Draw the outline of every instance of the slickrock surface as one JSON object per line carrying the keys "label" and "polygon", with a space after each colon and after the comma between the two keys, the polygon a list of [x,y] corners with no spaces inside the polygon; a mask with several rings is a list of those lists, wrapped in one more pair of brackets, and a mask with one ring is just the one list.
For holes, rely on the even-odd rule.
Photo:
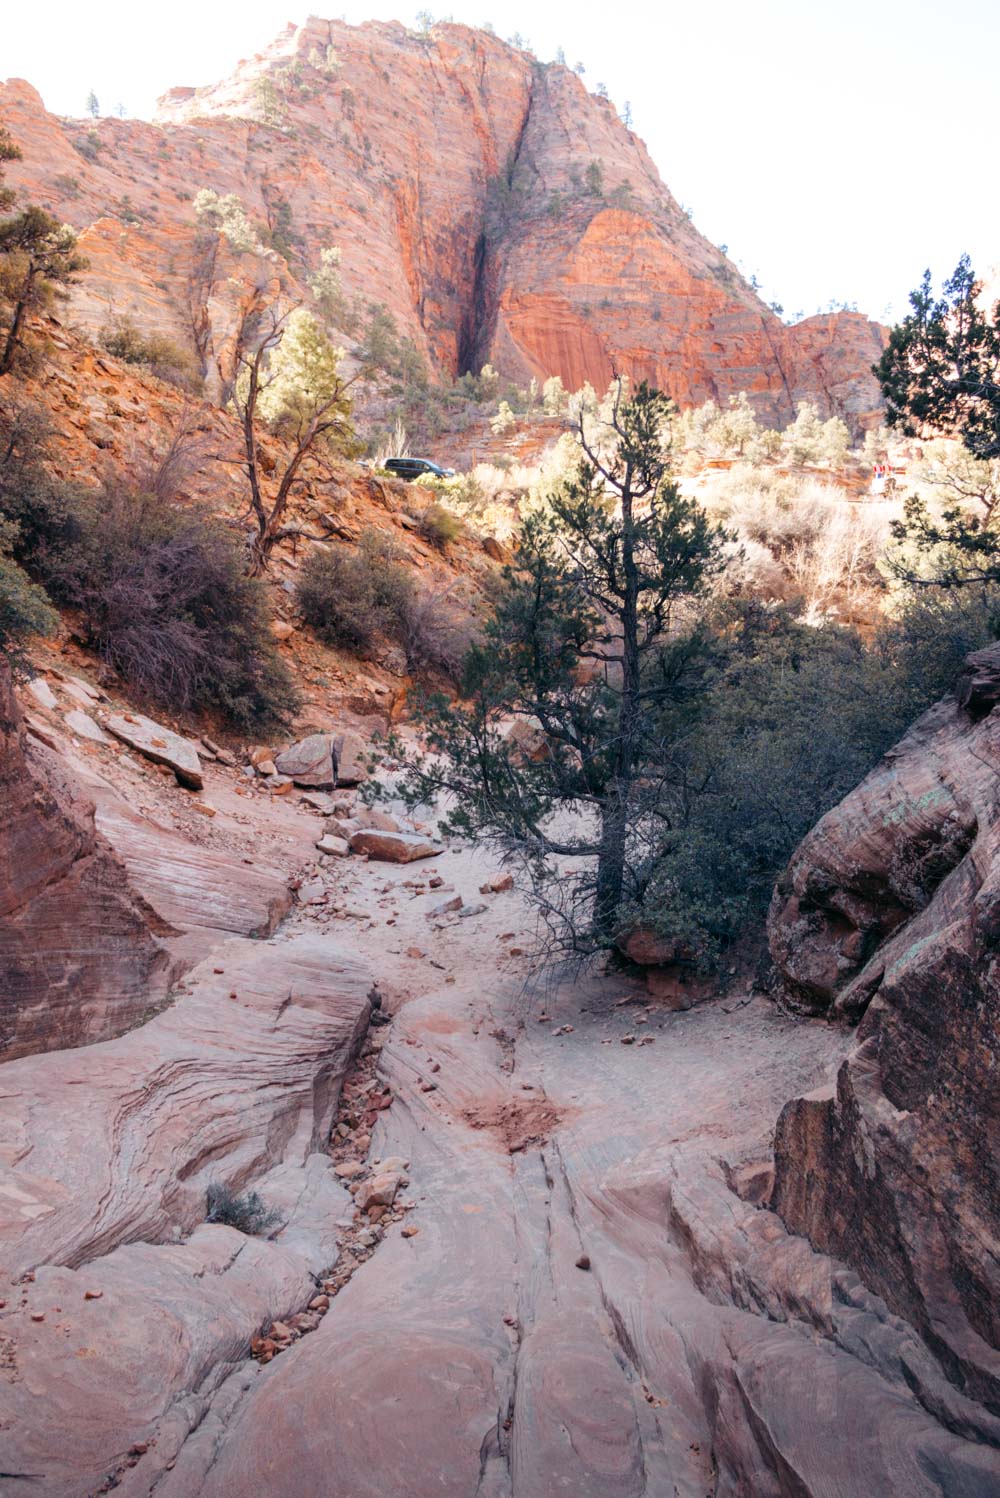
{"label": "slickrock surface", "polygon": [[[766,1196],[772,1123],[788,1095],[820,1086],[838,1067],[851,1038],[824,1023],[784,1017],[766,1000],[726,999],[670,1015],[649,1001],[638,984],[577,979],[525,993],[526,962],[507,956],[503,935],[524,929],[518,897],[498,894],[474,931],[462,920],[437,932],[432,955],[414,943],[438,894],[426,877],[385,881],[385,867],[354,864],[330,876],[370,918],[352,928],[359,948],[370,951],[393,1017],[380,1068],[393,1105],[376,1116],[368,1158],[406,1161],[410,1211],[338,1294],[315,1333],[218,1395],[219,1417],[194,1431],[155,1488],[160,1498],[243,1498],[265,1489],[276,1498],[425,1498],[430,1491],[452,1497],[541,1498],[564,1491],[578,1498],[701,1498],[711,1495],[926,1498],[989,1498],[1000,1479],[1000,1423],[956,1385],[919,1336],[845,1265],[823,1255],[731,1187]],[[463,853],[441,860],[452,881],[472,891],[496,873],[480,855]],[[151,1489],[147,1456],[122,1481],[127,1498]],[[627,1034],[653,1043],[620,1046]]]}
{"label": "slickrock surface", "polygon": [[[492,989],[482,1005],[469,990],[442,990],[403,1008],[383,1055],[396,1102],[374,1133],[372,1149],[409,1158],[415,1236],[393,1233],[336,1300],[316,1334],[276,1362],[252,1387],[221,1442],[163,1485],[166,1497],[241,1498],[265,1486],[275,1498],[425,1498],[425,1494],[595,1498],[717,1494],[968,1495],[987,1498],[1000,1474],[996,1424],[952,1388],[913,1334],[847,1272],[731,1193],[717,1159],[739,1161],[795,1075],[806,1085],[839,1050],[836,1036],[778,1018],[762,1001],[731,1019],[719,1004],[662,1021],[649,1048],[602,1047],[626,1022],[599,1009],[581,1017],[576,984],[553,1008],[553,1021],[572,1015],[573,1032],[557,1036],[531,1019],[519,1030],[516,1002]],[[938,1408],[965,1433],[937,1422]]]}
{"label": "slickrock surface", "polygon": [[105,1039],[133,1026],[166,989],[168,958],[155,933],[158,924],[129,885],[124,866],[95,829],[93,804],[60,780],[51,788],[39,759],[26,760],[23,732],[6,665],[0,663],[0,1032],[0,1060]]}
{"label": "slickrock surface", "polygon": [[0,1189],[5,1205],[0,1231],[0,1267],[13,1276],[42,1262],[78,1264],[119,1243],[191,1230],[203,1215],[205,1186],[218,1177],[239,1185],[297,1151],[300,1159],[326,1141],[345,1063],[367,1024],[369,976],[364,966],[315,933],[292,942],[258,943],[236,940],[223,944],[182,980],[179,998],[142,1028],[98,1046],[13,1062],[4,1067],[0,1127],[6,1169]]}
{"label": "slickrock surface", "polygon": [[747,389],[765,419],[785,422],[801,398],[865,423],[880,406],[870,367],[882,347],[883,329],[855,313],[816,316],[788,329],[759,299],[724,253],[703,239],[663,184],[642,143],[570,69],[537,61],[493,36],[448,23],[421,37],[392,22],[349,25],[315,18],[288,31],[215,88],[177,88],[163,99],[157,124],[112,119],[65,122],[47,113],[31,85],[15,79],[0,89],[0,109],[25,158],[10,165],[9,180],[79,228],[92,267],[73,296],[74,317],[95,332],[111,307],[188,344],[195,328],[215,393],[230,371],[234,332],[252,279],[246,261],[221,235],[198,244],[191,199],[200,187],[236,194],[275,245],[275,265],[302,294],[326,247],[340,246],[345,293],[386,307],[436,372],[449,376],[490,362],[519,382],[559,373],[569,389],[588,381],[603,391],[613,370],[655,381],[684,406]]}
{"label": "slickrock surface", "polygon": [[[297,1312],[315,1292],[315,1276],[335,1262],[337,1228],[350,1217],[350,1201],[324,1152],[345,1071],[368,1026],[370,974],[329,939],[312,933],[278,944],[230,941],[190,975],[172,1007],[126,1037],[82,1050],[13,1062],[3,1068],[0,1104],[0,1258],[2,1273],[0,1410],[5,1477],[31,1475],[33,1490],[48,1495],[91,1494],[125,1462],[132,1447],[154,1440],[162,1464],[206,1414],[210,1395],[242,1356],[259,1325]],[[248,1180],[281,1215],[273,1243],[204,1222],[206,1188],[215,1181],[240,1189]]]}
{"label": "slickrock surface", "polygon": [[[0,1069],[14,1196],[6,1257],[19,1267],[62,1259],[0,1295],[4,1471],[27,1476],[43,1498],[87,1498],[110,1482],[126,1498],[428,1498],[548,1498],[562,1491],[579,1498],[992,1498],[1000,1481],[1000,1422],[915,1322],[864,1283],[864,1271],[817,1251],[759,1204],[769,1199],[773,1123],[788,1098],[827,1088],[854,1042],[847,1032],[740,993],[668,1013],[634,979],[532,976],[530,916],[493,861],[477,851],[443,849],[426,865],[323,859],[312,847],[320,817],[279,797],[272,830],[311,854],[298,904],[277,940],[235,943],[211,956],[170,1009],[123,1039],[84,1051],[14,1062]],[[293,1218],[272,1243],[201,1225],[206,1185],[215,1179],[251,1186]],[[379,984],[368,1073],[354,1072],[333,1115],[353,1027],[367,1015],[368,967]],[[280,1331],[324,1299],[301,1341]],[[269,798],[255,790],[261,844]],[[459,900],[459,911],[428,922],[438,904]],[[334,1121],[333,1155],[319,1158]]]}
{"label": "slickrock surface", "polygon": [[[116,796],[96,789],[97,825],[126,866],[132,885],[166,923],[176,930],[206,934],[226,933],[259,938],[271,936],[292,905],[292,897],[286,874],[262,859],[246,863],[225,852],[194,845],[185,838],[135,813]],[[204,951],[207,943],[202,939],[199,950]]]}
{"label": "slickrock surface", "polygon": [[925,715],[860,786],[824,818],[799,848],[776,894],[770,917],[772,951],[790,992],[812,1007],[863,1015],[855,1047],[838,1073],[835,1087],[788,1104],[777,1130],[775,1206],[789,1226],[854,1266],[867,1285],[919,1329],[958,1384],[1000,1416],[1000,1253],[998,1249],[1000,1109],[1000,1005],[994,954],[1000,919],[997,825],[1000,811],[1000,647],[972,656],[955,694]]}

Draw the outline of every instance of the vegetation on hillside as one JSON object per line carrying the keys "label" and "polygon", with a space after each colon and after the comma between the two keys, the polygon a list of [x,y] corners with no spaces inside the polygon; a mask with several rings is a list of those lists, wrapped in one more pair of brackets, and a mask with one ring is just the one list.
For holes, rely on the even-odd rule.
{"label": "vegetation on hillside", "polygon": [[292,680],[275,649],[262,585],[247,576],[244,552],[231,530],[198,508],[183,504],[177,495],[204,454],[188,434],[180,432],[160,460],[146,467],[135,465],[128,473],[111,469],[99,490],[53,480],[44,464],[44,429],[38,417],[23,409],[0,411],[0,521],[6,541],[5,570],[15,566],[36,585],[27,595],[21,583],[17,594],[30,628],[48,628],[54,616],[44,608],[47,599],[68,611],[75,632],[139,698],[163,709],[207,711],[246,731],[280,723],[294,710],[298,698]]}
{"label": "vegetation on hillside", "polygon": [[[432,697],[421,712],[430,755],[407,761],[407,792],[414,801],[452,797],[444,822],[453,831],[493,840],[522,861],[558,943],[584,952],[614,946],[639,923],[661,934],[681,962],[709,968],[766,908],[775,879],[803,834],[862,777],[914,717],[947,689],[965,653],[998,637],[1000,590],[987,583],[956,598],[938,586],[913,592],[886,559],[890,532],[879,505],[853,507],[835,485],[801,475],[804,464],[836,468],[847,461],[847,429],[803,406],[786,434],[763,434],[744,399],[678,418],[654,391],[619,389],[615,400],[576,406],[575,448],[520,500],[521,519],[484,644],[467,656],[459,702]],[[705,492],[705,505],[681,493],[669,472],[706,448],[733,461]],[[914,465],[920,483],[932,469],[943,486],[978,480],[952,459]],[[863,634],[839,621],[845,604],[866,620]],[[929,542],[910,536],[910,545],[923,555]],[[527,733],[507,731],[516,719],[529,725]]]}

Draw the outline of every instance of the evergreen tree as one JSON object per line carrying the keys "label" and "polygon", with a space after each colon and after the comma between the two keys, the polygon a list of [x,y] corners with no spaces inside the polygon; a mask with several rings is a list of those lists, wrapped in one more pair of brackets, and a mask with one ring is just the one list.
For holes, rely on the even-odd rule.
{"label": "evergreen tree", "polygon": [[92,89],[88,95],[86,103],[86,108],[89,114],[95,119],[99,118],[100,112],[100,108],[99,101],[95,93]]}
{"label": "evergreen tree", "polygon": [[8,374],[24,344],[30,313],[58,296],[66,296],[64,288],[75,283],[77,273],[87,267],[89,261],[77,252],[76,232],[35,205],[30,205],[20,213],[0,222],[0,297],[9,309],[0,349],[0,376]]}
{"label": "evergreen tree", "polygon": [[1000,457],[1000,301],[988,310],[979,305],[983,284],[977,281],[967,256],[963,256],[951,278],[944,285],[942,298],[934,299],[929,271],[925,272],[921,286],[910,294],[911,313],[890,332],[889,344],[875,369],[886,402],[888,422],[911,436],[946,435],[959,439],[975,457],[986,460]]}
{"label": "evergreen tree", "polygon": [[[565,482],[526,518],[516,559],[505,575],[499,602],[484,645],[469,652],[460,702],[433,701],[425,711],[425,731],[432,758],[411,760],[407,791],[415,801],[448,790],[456,800],[447,822],[454,830],[497,840],[527,856],[539,878],[535,889],[547,909],[553,909],[552,889],[559,889],[558,909],[578,950],[612,945],[638,892],[635,883],[641,825],[662,756],[662,721],[693,648],[691,631],[678,628],[678,612],[700,597],[723,564],[724,533],[710,525],[697,503],[682,496],[668,474],[669,401],[643,383],[629,399],[619,381],[606,422],[579,418],[580,461]],[[511,717],[536,723],[540,731],[533,753],[522,752],[523,735],[502,732]],[[551,860],[561,855],[574,861],[557,875]]]}
{"label": "evergreen tree", "polygon": [[888,424],[914,436],[944,435],[958,440],[981,468],[980,493],[968,494],[958,487],[939,515],[932,514],[922,497],[910,494],[906,499],[903,518],[891,527],[901,547],[892,562],[898,574],[912,584],[951,587],[1000,581],[1000,544],[996,498],[1000,490],[1000,301],[991,308],[982,306],[982,284],[976,278],[967,255],[962,257],[939,298],[934,298],[929,270],[909,299],[912,312],[890,332],[889,344],[875,370],[885,398]]}

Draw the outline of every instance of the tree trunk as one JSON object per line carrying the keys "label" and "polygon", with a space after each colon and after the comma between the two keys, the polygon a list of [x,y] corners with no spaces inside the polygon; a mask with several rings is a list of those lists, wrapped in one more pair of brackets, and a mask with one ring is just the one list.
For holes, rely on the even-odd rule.
{"label": "tree trunk", "polygon": [[11,370],[20,340],[29,297],[30,282],[16,303],[0,360],[0,376],[6,375]]}
{"label": "tree trunk", "polygon": [[601,845],[598,859],[594,914],[595,933],[603,942],[615,937],[624,893],[630,800],[640,739],[640,662],[638,614],[639,572],[636,564],[631,484],[631,470],[627,468],[622,489],[622,566],[625,587],[619,617],[622,629],[622,679],[614,773],[606,790],[601,809]]}

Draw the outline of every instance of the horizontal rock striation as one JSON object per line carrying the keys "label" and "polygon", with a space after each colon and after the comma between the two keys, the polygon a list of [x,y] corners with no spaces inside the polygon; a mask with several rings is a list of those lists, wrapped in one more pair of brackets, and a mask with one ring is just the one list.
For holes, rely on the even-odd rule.
{"label": "horizontal rock striation", "polygon": [[0,662],[0,948],[0,1060],[106,1039],[132,1027],[165,995],[170,960],[159,938],[170,930],[130,887],[125,867],[95,828],[93,805],[63,784],[54,795],[38,760],[27,760],[21,723],[8,669]]}
{"label": "horizontal rock striation", "polygon": [[[314,1277],[336,1260],[336,1229],[350,1214],[350,1200],[324,1152],[345,1071],[367,1030],[371,976],[325,937],[310,935],[279,943],[228,942],[190,974],[173,1006],[128,1036],[80,1051],[20,1059],[5,1066],[0,1107],[0,1341],[0,1415],[5,1479],[23,1479],[47,1498],[76,1498],[121,1475],[133,1447],[155,1447],[140,1476],[162,1468],[203,1418],[228,1372],[248,1354],[251,1333],[302,1306],[315,1291]],[[280,1218],[267,1240],[205,1222],[207,1186],[256,1189]]]}
{"label": "horizontal rock striation", "polygon": [[772,956],[789,995],[809,1008],[854,1017],[863,1012],[855,1047],[840,1068],[833,1088],[788,1103],[777,1124],[774,1206],[789,1227],[852,1266],[889,1307],[916,1326],[958,1387],[1000,1415],[1000,1167],[996,1145],[1000,1137],[1000,994],[995,951],[1000,929],[1000,712],[1000,646],[971,656],[954,696],[927,712],[873,772],[802,842],[776,892],[769,919]]}

